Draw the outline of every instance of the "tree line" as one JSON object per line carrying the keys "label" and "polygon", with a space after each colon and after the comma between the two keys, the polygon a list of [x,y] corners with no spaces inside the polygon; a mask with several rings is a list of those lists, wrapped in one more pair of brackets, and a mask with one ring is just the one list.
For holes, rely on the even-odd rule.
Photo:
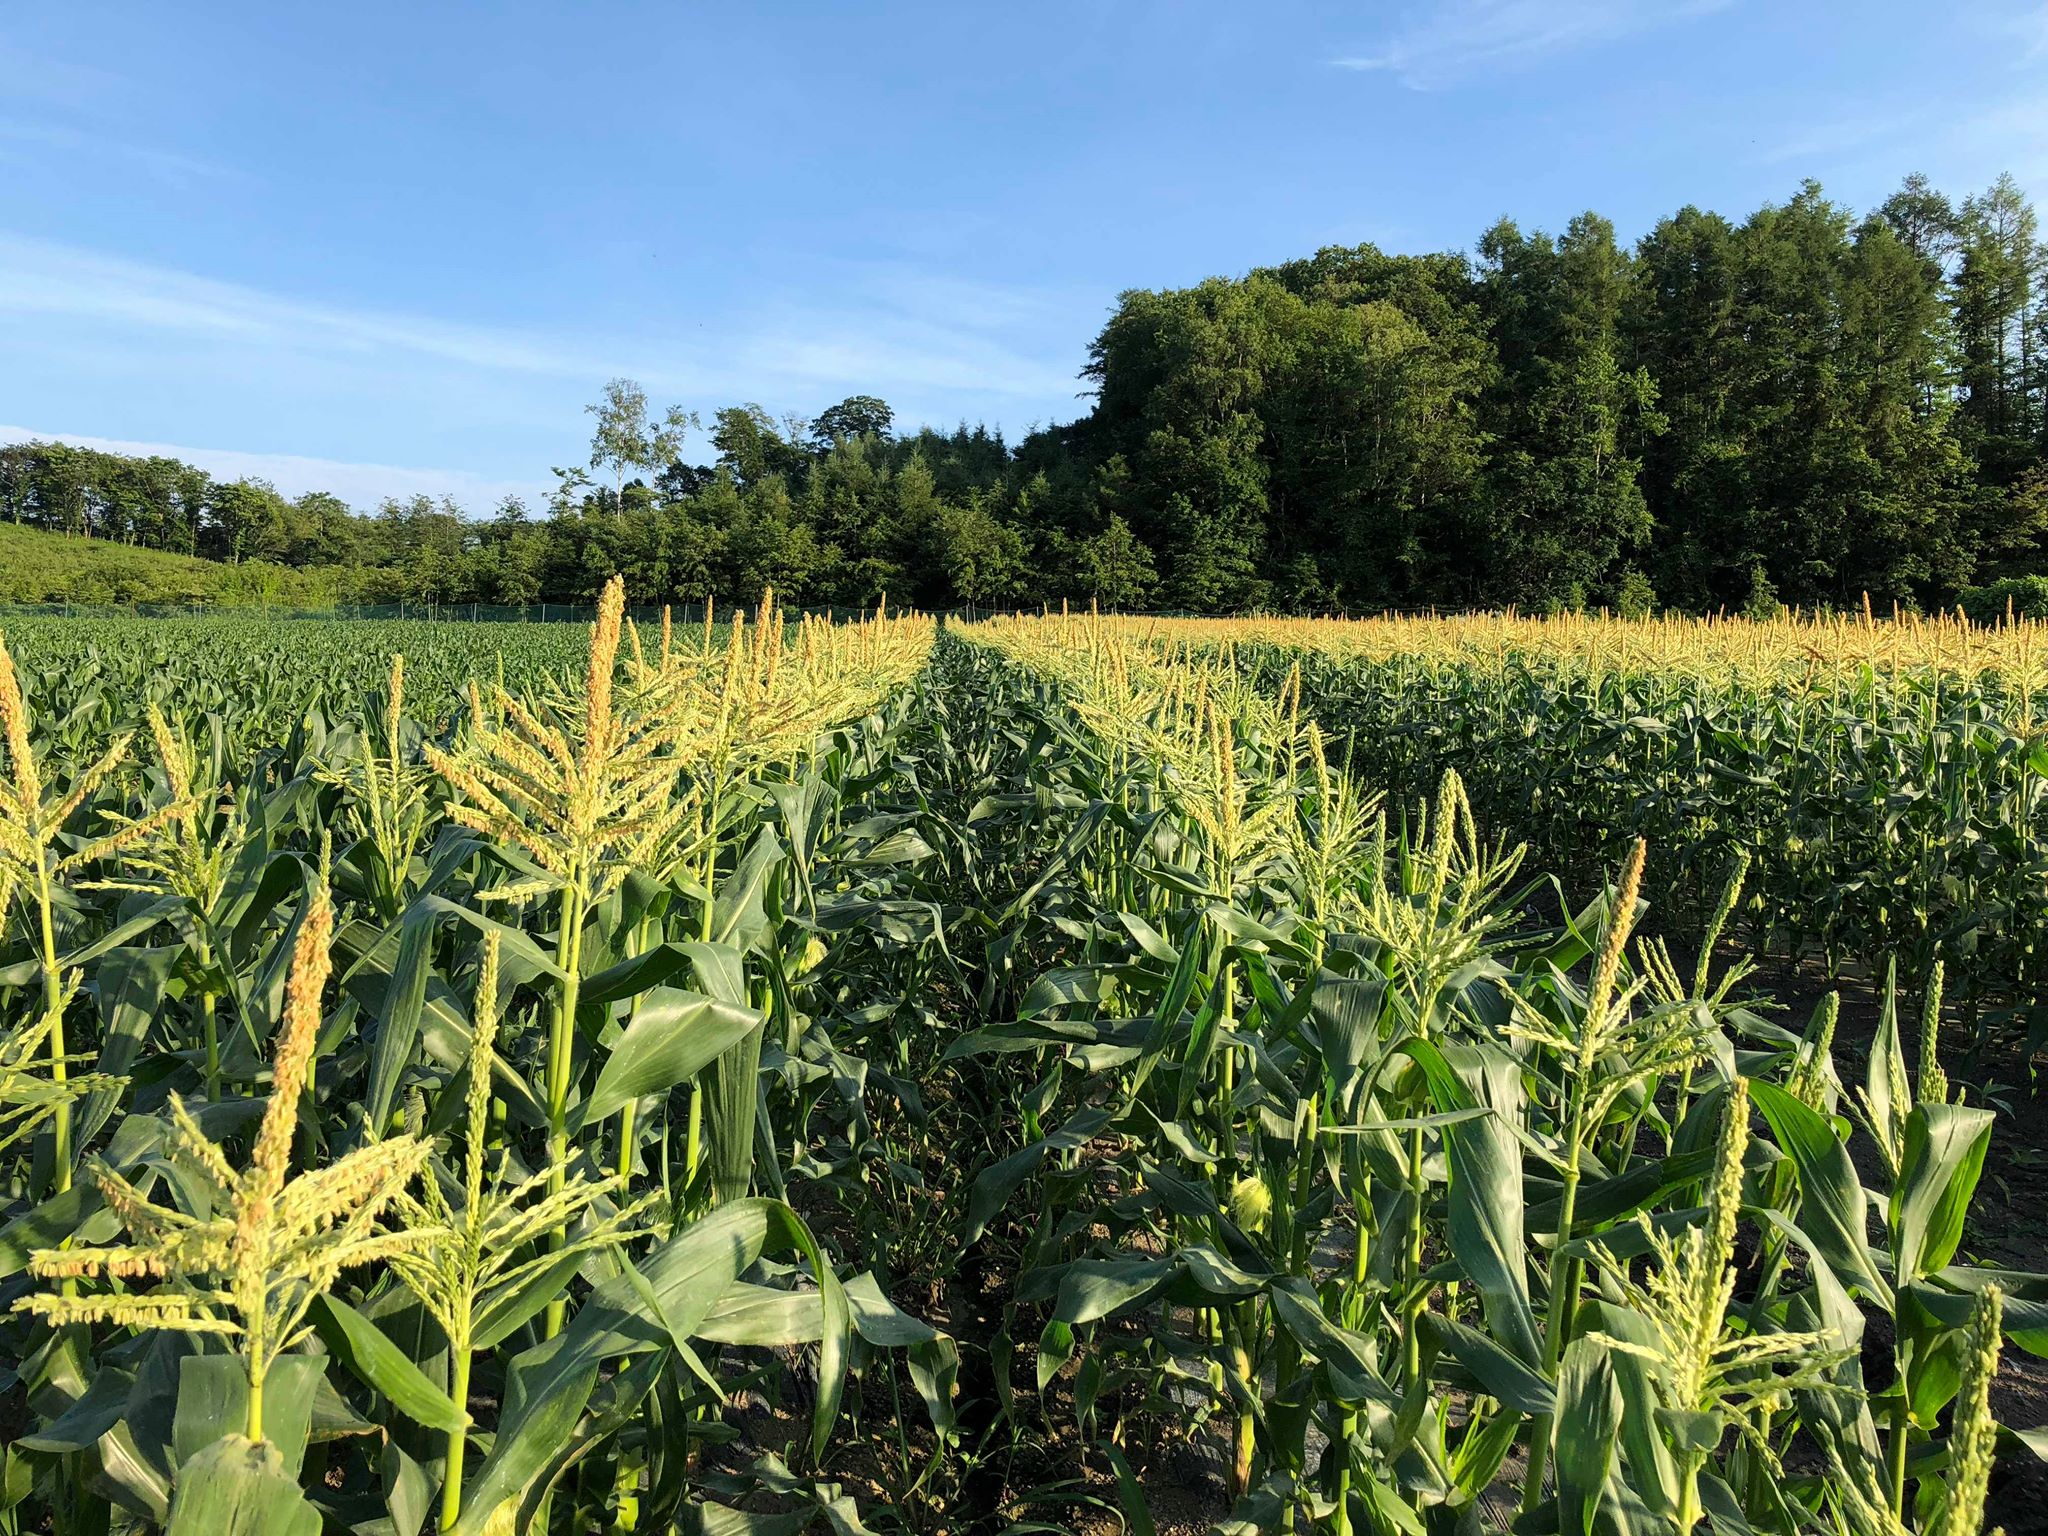
{"label": "tree line", "polygon": [[699,418],[615,379],[594,406],[589,464],[560,469],[544,506],[509,499],[484,518],[421,496],[360,514],[321,492],[289,500],[260,481],[217,482],[188,465],[43,443],[0,449],[0,513],[18,522],[227,560],[338,568],[354,598],[519,604],[587,599],[615,571],[645,600],[754,599],[766,587],[805,604],[1028,605],[1064,599],[1201,611],[1455,606],[1732,608],[1950,602],[1967,589],[2048,569],[2048,258],[2031,205],[2010,177],[1955,203],[1917,176],[1861,218],[1811,184],[1739,222],[1687,206],[1627,248],[1607,220],[1587,212],[1556,236],[1497,222],[1469,252],[1397,256],[1364,244],[1181,289],[1126,291],[1088,353],[1089,412],[1011,443],[984,427],[898,431],[886,402],[856,395],[805,421],[744,404]]}

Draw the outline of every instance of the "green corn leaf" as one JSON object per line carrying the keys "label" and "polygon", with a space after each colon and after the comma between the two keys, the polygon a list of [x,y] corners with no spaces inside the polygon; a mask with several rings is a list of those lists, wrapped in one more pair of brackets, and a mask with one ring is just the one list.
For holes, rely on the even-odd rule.
{"label": "green corn leaf", "polygon": [[1532,1415],[1550,1414],[1558,1409],[1558,1394],[1548,1379],[1483,1333],[1447,1317],[1428,1313],[1423,1323],[1435,1336],[1442,1350],[1470,1372],[1482,1391],[1521,1413]]}
{"label": "green corn leaf", "polygon": [[1660,1345],[1647,1320],[1632,1310],[1604,1302],[1589,1302],[1582,1311],[1582,1335],[1606,1334],[1640,1350],[1609,1350],[1608,1364],[1622,1401],[1619,1435],[1627,1475],[1618,1480],[1657,1518],[1668,1520],[1678,1501],[1678,1474],[1670,1451],[1658,1427],[1656,1416],[1661,1406],[1660,1389],[1648,1356],[1655,1358]]}
{"label": "green corn leaf", "polygon": [[168,1519],[169,1536],[320,1536],[322,1517],[297,1486],[296,1476],[277,1446],[268,1440],[252,1442],[237,1432],[212,1441],[184,1466],[176,1484]]}
{"label": "green corn leaf", "polygon": [[475,1476],[475,1501],[466,1507],[457,1530],[464,1536],[480,1531],[497,1505],[522,1495],[573,1431],[606,1362],[687,1343],[747,1269],[771,1246],[795,1249],[811,1263],[823,1296],[824,1330],[812,1438],[813,1454],[821,1454],[843,1387],[850,1317],[844,1291],[805,1225],[788,1207],[772,1201],[747,1200],[720,1207],[688,1226],[640,1263],[630,1279],[622,1273],[603,1283],[589,1296],[564,1333],[518,1356],[509,1366],[507,1402],[490,1455]]}
{"label": "green corn leaf", "polygon": [[[239,1439],[248,1415],[249,1391],[246,1369],[240,1357],[224,1355],[189,1355],[180,1365],[173,1432],[173,1450],[181,1473],[187,1463],[227,1435]],[[312,1422],[315,1397],[327,1363],[322,1356],[298,1354],[277,1357],[264,1381],[263,1414],[264,1444],[274,1449],[284,1474],[295,1477],[300,1469]]]}
{"label": "green corn leaf", "polygon": [[1759,1081],[1751,1083],[1752,1100],[1769,1125],[1778,1144],[1797,1168],[1801,1193],[1800,1224],[1845,1286],[1858,1287],[1889,1310],[1892,1292],[1872,1262],[1865,1233],[1868,1201],[1844,1144],[1829,1121],[1775,1085]]}
{"label": "green corn leaf", "polygon": [[1138,1477],[1121,1451],[1112,1446],[1105,1449],[1116,1478],[1118,1502],[1129,1536],[1156,1536],[1156,1527]]}
{"label": "green corn leaf", "polygon": [[1053,1316],[1072,1326],[1081,1326],[1142,1303],[1157,1295],[1183,1268],[1176,1259],[1080,1260],[1066,1267],[1060,1282]]}
{"label": "green corn leaf", "polygon": [[464,1408],[431,1382],[409,1356],[369,1319],[332,1294],[317,1299],[310,1316],[322,1341],[358,1377],[384,1395],[398,1409],[425,1426],[448,1434],[462,1428],[468,1419]]}
{"label": "green corn leaf", "polygon": [[1101,1107],[1079,1111],[1061,1129],[989,1166],[976,1179],[971,1191],[966,1226],[962,1240],[965,1245],[977,1241],[1012,1194],[1051,1156],[1075,1150],[1094,1138],[1111,1121],[1112,1111]]}
{"label": "green corn leaf", "polygon": [[1480,1292],[1489,1327],[1504,1347],[1531,1365],[1544,1358],[1528,1289],[1525,1209],[1519,1144],[1501,1112],[1521,1098],[1519,1065],[1510,1059],[1465,1045],[1443,1050],[1419,1038],[1401,1047],[1423,1068],[1439,1112],[1454,1113],[1480,1106],[1475,1083],[1495,1113],[1446,1125],[1443,1132],[1450,1163],[1449,1242],[1458,1262]]}
{"label": "green corn leaf", "polygon": [[1947,1266],[1960,1244],[1969,1207],[1981,1174],[1995,1118],[1991,1111],[1950,1104],[1923,1103],[1915,1106],[1904,1123],[1904,1158],[1891,1200],[1890,1223],[1895,1236],[1897,1277],[1900,1282],[1920,1279]]}
{"label": "green corn leaf", "polygon": [[64,1454],[86,1450],[108,1433],[126,1414],[134,1378],[129,1372],[104,1364],[93,1376],[86,1392],[54,1419],[32,1434],[20,1435],[13,1443],[21,1448],[53,1454]]}
{"label": "green corn leaf", "polygon": [[737,1007],[698,993],[660,986],[642,995],[638,1011],[610,1050],[591,1095],[574,1118],[577,1130],[598,1123],[638,1098],[686,1083],[752,1031],[758,1032],[762,1016],[754,1009]]}
{"label": "green corn leaf", "polygon": [[1623,1397],[1615,1376],[1609,1347],[1595,1339],[1580,1337],[1567,1347],[1558,1378],[1554,1452],[1559,1536],[1590,1536],[1618,1459]]}
{"label": "green corn leaf", "polygon": [[785,856],[785,850],[771,827],[761,828],[731,874],[719,886],[714,902],[711,929],[706,938],[750,952],[767,938],[771,927],[765,911],[773,879]]}

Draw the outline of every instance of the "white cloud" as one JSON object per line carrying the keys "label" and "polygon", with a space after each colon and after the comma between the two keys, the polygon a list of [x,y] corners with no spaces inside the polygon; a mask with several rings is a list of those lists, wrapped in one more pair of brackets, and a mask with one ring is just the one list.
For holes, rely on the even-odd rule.
{"label": "white cloud", "polygon": [[1904,119],[1878,117],[1864,111],[1852,111],[1835,120],[1822,121],[1758,151],[1755,157],[1759,163],[1771,165],[1791,163],[1807,172],[1878,144],[1896,141],[1909,129],[1924,123],[1929,113],[1913,112]]}
{"label": "white cloud", "polygon": [[[1078,365],[1051,364],[1022,354],[1002,334],[973,328],[958,318],[931,318],[915,309],[848,308],[820,310],[792,309],[735,339],[731,365],[734,380],[789,381],[807,397],[842,389],[887,395],[890,388],[910,397],[936,391],[955,395],[1057,397],[1074,393]],[[1025,328],[1002,324],[1002,333]]]}
{"label": "white cloud", "polygon": [[1427,89],[1491,70],[1516,67],[1561,53],[1621,38],[1727,8],[1734,0],[1451,0],[1416,11],[1375,53],[1334,59],[1335,66],[1352,70],[1388,72],[1413,89]]}
{"label": "white cloud", "polygon": [[2048,54],[2048,4],[2035,0],[2012,15],[1979,18],[1981,29],[1989,36],[2018,50],[2017,63],[2028,64]]}
{"label": "white cloud", "polygon": [[204,182],[239,178],[239,173],[218,163],[146,143],[139,143],[49,122],[14,120],[0,121],[0,158],[25,159],[45,157],[52,150],[110,162],[120,167],[143,172],[175,188],[184,189]]}
{"label": "white cloud", "polygon": [[594,358],[579,358],[517,333],[300,301],[144,263],[24,237],[0,234],[0,316],[9,313],[177,332],[244,342],[350,354],[377,352],[411,353],[493,370],[603,374],[603,365]]}
{"label": "white cloud", "polygon": [[126,182],[143,175],[180,192],[217,181],[244,179],[242,173],[222,163],[169,147],[170,119],[159,99],[160,80],[131,80],[99,67],[28,53],[0,39],[0,100],[10,111],[0,122],[0,163],[12,162],[48,172],[61,168],[66,176],[117,176]]}
{"label": "white cloud", "polygon": [[386,311],[324,305],[123,258],[0,232],[0,315],[33,318],[61,327],[111,326],[131,345],[139,332],[163,332],[229,344],[383,366],[427,358],[462,371],[575,379],[591,386],[622,373],[666,394],[709,403],[810,397],[838,389],[885,394],[939,387],[987,398],[1042,398],[1072,393],[1078,360],[1051,362],[1032,353],[1045,342],[1047,305],[1031,291],[969,285],[883,266],[852,272],[844,287],[855,300],[828,310],[793,301],[731,323],[722,336],[676,341],[570,339],[519,327],[468,325]]}
{"label": "white cloud", "polygon": [[[896,406],[900,425],[948,425],[964,414],[1011,427],[1074,415],[1091,302],[1073,294],[971,282],[892,263],[819,263],[808,290],[835,295],[828,305],[794,294],[738,314],[674,317],[630,339],[566,329],[467,323],[302,298],[0,230],[0,332],[9,361],[0,370],[0,414],[73,429],[101,426],[80,411],[98,397],[122,401],[122,425],[159,441],[120,441],[71,430],[0,426],[0,437],[52,436],[113,451],[172,454],[224,476],[263,476],[291,494],[325,488],[362,507],[389,495],[449,494],[478,511],[511,491],[533,499],[548,492],[547,464],[581,461],[586,427],[576,408],[615,374],[638,378],[656,399],[704,410],[745,401],[807,413],[849,393],[876,393]],[[244,436],[314,448],[315,452],[279,454],[189,446]],[[412,468],[351,457],[356,444],[389,442],[391,454],[468,468]],[[317,454],[340,433],[351,445],[337,456]]]}
{"label": "white cloud", "polygon": [[1818,118],[1802,131],[1756,152],[1756,162],[1768,165],[1792,164],[1799,173],[1818,176],[1824,183],[1843,172],[1894,182],[1908,169],[1925,173],[1956,200],[1985,187],[2002,171],[2010,171],[2025,185],[2037,185],[2048,176],[2048,104],[2034,91],[2025,88],[2017,94],[1961,102],[1943,101],[1879,115],[1844,104],[1836,116]]}
{"label": "white cloud", "polygon": [[127,455],[172,457],[199,467],[220,480],[264,479],[288,496],[328,490],[359,510],[373,507],[386,497],[452,496],[473,514],[487,512],[508,494],[519,495],[535,506],[551,491],[552,483],[497,479],[461,470],[412,468],[284,454],[270,454],[108,438],[70,432],[41,430],[0,424],[0,443],[58,441],[84,448]]}
{"label": "white cloud", "polygon": [[0,38],[0,98],[14,103],[40,101],[72,110],[84,107],[95,111],[130,94],[132,89],[119,75],[98,66],[82,65],[47,55],[30,53]]}
{"label": "white cloud", "polygon": [[1987,184],[2001,171],[2010,171],[2025,184],[2037,184],[2048,177],[2048,101],[2035,91],[2029,90],[1958,117],[1947,133],[1954,158],[1975,164],[1978,171],[1977,180]]}

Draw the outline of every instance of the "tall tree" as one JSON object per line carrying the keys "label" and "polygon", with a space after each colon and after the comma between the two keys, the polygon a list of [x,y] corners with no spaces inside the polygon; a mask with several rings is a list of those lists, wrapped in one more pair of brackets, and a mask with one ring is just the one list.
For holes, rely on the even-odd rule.
{"label": "tall tree", "polygon": [[2040,456],[2036,349],[2041,345],[2036,285],[2043,261],[2035,212],[2010,175],[2003,175],[1984,194],[1966,199],[1961,212],[1960,259],[1955,282],[1956,321],[1961,354],[1962,409],[1972,447],[1990,480],[2007,485]]}
{"label": "tall tree", "polygon": [[1654,377],[1666,430],[1645,442],[1642,482],[1655,525],[1650,573],[1658,591],[1669,602],[1696,609],[1742,600],[1762,551],[1751,543],[1743,428],[1736,398],[1743,339],[1737,320],[1741,262],[1737,231],[1724,217],[1689,207],[1660,222],[1639,245],[1625,324],[1629,362]]}
{"label": "tall tree", "polygon": [[715,413],[711,439],[719,455],[718,465],[729,470],[742,486],[752,485],[772,475],[781,477],[788,488],[799,488],[808,471],[809,457],[783,430],[781,426],[757,403],[725,408]]}
{"label": "tall tree", "polygon": [[878,439],[888,436],[895,414],[883,400],[871,395],[854,395],[828,408],[812,423],[813,440],[821,453],[840,440],[865,437]]}
{"label": "tall tree", "polygon": [[994,606],[1017,600],[1028,590],[1025,543],[1019,531],[994,517],[981,496],[970,497],[964,503],[944,505],[940,515],[940,554],[949,583],[959,599],[976,606]]}
{"label": "tall tree", "polygon": [[1638,482],[1637,445],[1663,428],[1650,373],[1623,363],[1622,319],[1631,276],[1629,258],[1617,247],[1611,223],[1589,212],[1574,219],[1559,242],[1539,233],[1526,236],[1505,220],[1482,237],[1480,287],[1500,361],[1498,376],[1484,399],[1483,420],[1492,441],[1486,497],[1492,536],[1487,597],[1534,607],[1573,606],[1610,598],[1651,531],[1651,516]]}
{"label": "tall tree", "polygon": [[1138,533],[1163,560],[1166,598],[1172,605],[1210,612],[1252,606],[1264,596],[1257,572],[1267,533],[1265,430],[1259,414],[1273,337],[1264,310],[1285,292],[1257,276],[1241,284],[1212,279],[1195,289],[1160,294],[1128,293],[1092,348],[1087,374],[1096,382],[1102,439],[1129,462],[1139,505],[1148,510]]}
{"label": "tall tree", "polygon": [[1930,184],[1922,173],[1907,175],[1899,190],[1886,199],[1877,212],[1904,246],[1926,266],[1930,281],[1939,282],[1945,277],[1958,248],[1961,224],[1952,202]]}
{"label": "tall tree", "polygon": [[1939,271],[1888,217],[1868,218],[1857,227],[1842,291],[1841,344],[1836,369],[1849,400],[1848,419],[1856,439],[1847,489],[1848,531],[1838,565],[1834,601],[1849,603],[1863,592],[1917,602],[1953,590],[1969,577],[1984,537],[1967,491],[1973,468],[1958,437],[1955,405],[1949,388],[1949,316]]}
{"label": "tall tree", "polygon": [[1105,610],[1131,609],[1148,601],[1156,585],[1156,573],[1150,553],[1121,516],[1112,514],[1102,531],[1082,543],[1077,552],[1077,575],[1082,593]]}
{"label": "tall tree", "polygon": [[267,482],[254,479],[212,485],[206,505],[206,524],[202,534],[202,549],[213,557],[235,563],[252,558],[266,558],[282,553],[286,522],[286,502]]}
{"label": "tall tree", "polygon": [[589,467],[611,469],[614,493],[622,500],[627,471],[638,471],[651,481],[678,461],[687,432],[698,425],[695,415],[673,405],[659,418],[650,417],[648,398],[642,386],[629,378],[614,378],[606,383],[601,401],[586,407],[586,413],[595,418]]}
{"label": "tall tree", "polygon": [[902,558],[908,549],[894,518],[886,467],[880,463],[868,437],[838,437],[811,472],[800,503],[804,522],[815,530],[835,569],[830,600],[857,607],[873,604],[892,591],[901,594],[905,581]]}

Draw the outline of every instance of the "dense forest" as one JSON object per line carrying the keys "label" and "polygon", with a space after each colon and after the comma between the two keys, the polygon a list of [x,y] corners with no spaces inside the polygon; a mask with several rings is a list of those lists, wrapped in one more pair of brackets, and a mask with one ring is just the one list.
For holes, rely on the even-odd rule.
{"label": "dense forest", "polygon": [[1917,177],[1861,219],[1811,185],[1739,222],[1687,206],[1626,249],[1607,220],[1587,212],[1556,236],[1496,223],[1469,254],[1394,255],[1361,245],[1175,291],[1126,291],[1088,353],[1089,414],[1010,443],[983,427],[897,432],[886,402],[857,395],[807,421],[744,404],[711,415],[653,411],[639,386],[615,379],[595,406],[589,465],[563,469],[545,507],[508,500],[486,517],[422,497],[359,513],[324,493],[288,499],[260,481],[217,482],[192,466],[39,442],[0,449],[0,515],[19,523],[222,560],[337,569],[344,596],[517,605],[588,598],[616,570],[639,600],[752,599],[768,584],[797,604],[1021,605],[1064,599],[1201,611],[1608,605],[1625,610],[1950,603],[1966,587],[2048,570],[2048,259],[2031,206],[2010,177],[1956,204]]}

